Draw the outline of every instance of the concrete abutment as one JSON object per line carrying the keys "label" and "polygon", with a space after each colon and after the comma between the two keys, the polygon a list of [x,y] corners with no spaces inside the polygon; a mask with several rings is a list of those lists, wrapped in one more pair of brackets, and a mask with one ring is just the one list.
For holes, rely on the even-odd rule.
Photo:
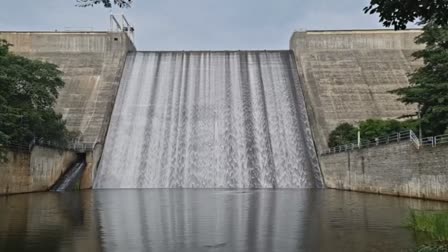
{"label": "concrete abutment", "polygon": [[[14,46],[9,49],[14,53],[28,58],[43,60],[57,65],[62,72],[65,85],[60,91],[55,110],[62,114],[68,129],[79,133],[78,143],[94,146],[93,150],[86,153],[87,166],[82,179],[81,188],[92,188],[94,176],[100,157],[122,73],[128,51],[135,51],[135,47],[129,37],[123,32],[0,32],[0,39],[4,39]],[[10,181],[8,192],[4,187],[0,193],[8,193],[43,191],[48,189],[55,181],[54,174],[63,174],[70,166],[72,162],[60,162],[59,150],[46,150],[53,154],[54,161],[49,153],[45,157],[47,162],[41,164],[42,168],[47,165],[48,172],[43,174],[46,180],[38,182],[27,174],[32,174],[34,162],[32,156],[35,155],[35,148],[29,153],[9,153],[10,161],[5,164],[0,164],[0,169],[6,171],[0,174],[0,180]],[[77,155],[73,151],[61,151],[67,155]],[[57,163],[61,167],[54,167]]]}

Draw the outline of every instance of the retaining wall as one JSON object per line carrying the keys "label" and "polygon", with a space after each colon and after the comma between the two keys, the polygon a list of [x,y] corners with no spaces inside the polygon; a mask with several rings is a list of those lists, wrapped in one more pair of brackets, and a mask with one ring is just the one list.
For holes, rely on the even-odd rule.
{"label": "retaining wall", "polygon": [[337,189],[413,197],[448,201],[448,145],[443,145],[436,147],[424,147],[418,150],[409,142],[404,142],[373,147],[364,149],[321,156],[320,158],[322,171],[324,176],[327,187]]}
{"label": "retaining wall", "polygon": [[0,194],[24,193],[29,192],[45,191],[51,188],[58,179],[77,159],[77,155],[75,152],[67,151],[61,151],[43,147],[35,146],[31,152],[8,152],[7,155],[8,161],[5,163],[0,163]]}
{"label": "retaining wall", "polygon": [[409,85],[407,75],[423,63],[414,60],[411,54],[423,47],[414,43],[414,38],[422,32],[418,30],[397,31],[383,30],[367,30],[363,31],[320,31],[298,32],[294,33],[290,42],[290,47],[295,53],[299,73],[301,77],[313,132],[318,150],[322,152],[327,146],[327,140],[330,132],[339,124],[345,122],[353,123],[370,118],[396,118],[406,114],[415,114],[417,107],[405,105],[397,100],[397,96],[388,93],[388,91]]}

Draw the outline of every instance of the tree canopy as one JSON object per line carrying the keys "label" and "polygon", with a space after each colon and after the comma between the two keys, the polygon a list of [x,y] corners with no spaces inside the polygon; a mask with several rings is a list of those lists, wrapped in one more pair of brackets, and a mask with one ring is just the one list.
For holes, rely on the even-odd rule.
{"label": "tree canopy", "polygon": [[75,0],[78,2],[78,6],[82,7],[86,7],[93,6],[100,4],[107,8],[111,8],[112,6],[112,4],[114,4],[121,8],[126,8],[131,6],[132,0],[113,0],[113,2],[110,0]]}
{"label": "tree canopy", "polygon": [[407,104],[419,104],[420,106],[422,128],[424,135],[439,135],[446,132],[448,125],[448,26],[441,27],[431,23],[424,26],[424,32],[417,38],[416,42],[420,44],[426,44],[426,48],[413,54],[415,58],[423,59],[425,65],[410,76],[410,80],[411,86],[399,89],[392,91],[400,96],[399,100]]}
{"label": "tree canopy", "polygon": [[422,25],[424,25],[431,21],[433,24],[440,25],[446,25],[448,22],[448,0],[371,0],[370,5],[364,8],[364,12],[370,14],[379,14],[381,23],[386,27],[392,26],[397,30],[406,29],[408,24],[416,22]]}
{"label": "tree canopy", "polygon": [[387,27],[392,26],[396,29],[406,29],[408,22],[416,22],[421,25],[424,25],[423,32],[416,40],[416,43],[426,45],[425,49],[418,51],[413,54],[415,58],[423,60],[424,66],[420,68],[415,72],[410,75],[410,86],[391,91],[400,96],[399,100],[407,104],[417,104],[421,115],[421,120],[422,130],[424,135],[437,135],[447,133],[448,123],[448,0],[371,0],[370,5],[364,9],[365,13],[373,14],[377,12],[380,16],[380,22]]}
{"label": "tree canopy", "polygon": [[50,141],[61,144],[65,143],[68,133],[61,115],[55,112],[53,108],[57,98],[59,88],[63,87],[64,83],[61,77],[62,73],[58,70],[56,65],[36,60],[31,60],[14,54],[9,51],[10,45],[5,40],[0,40],[0,149],[3,149],[3,155],[6,146],[13,145],[27,145],[34,141]]}
{"label": "tree canopy", "polygon": [[357,141],[358,128],[348,123],[343,123],[339,125],[330,133],[328,141],[328,145],[330,148],[336,146],[349,144],[353,143]]}

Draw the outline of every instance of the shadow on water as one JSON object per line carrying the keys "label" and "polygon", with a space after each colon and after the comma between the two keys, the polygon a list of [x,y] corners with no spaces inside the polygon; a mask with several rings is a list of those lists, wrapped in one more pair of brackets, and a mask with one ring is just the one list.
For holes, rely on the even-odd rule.
{"label": "shadow on water", "polygon": [[410,209],[448,209],[448,204],[444,203],[328,190],[159,190],[106,190],[65,193],[43,193],[0,197],[0,251],[406,251],[415,247],[414,235],[403,226]]}

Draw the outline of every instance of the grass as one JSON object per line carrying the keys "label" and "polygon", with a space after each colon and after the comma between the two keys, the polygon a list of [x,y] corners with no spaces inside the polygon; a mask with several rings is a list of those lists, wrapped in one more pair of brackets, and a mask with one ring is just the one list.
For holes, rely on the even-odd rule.
{"label": "grass", "polygon": [[430,245],[422,245],[417,248],[416,252],[447,252],[448,250],[448,246],[447,248],[446,244],[432,244]]}
{"label": "grass", "polygon": [[425,238],[422,246],[421,244],[416,251],[421,252],[443,252],[448,251],[448,212],[428,212],[422,211],[412,210],[408,219],[408,227]]}

